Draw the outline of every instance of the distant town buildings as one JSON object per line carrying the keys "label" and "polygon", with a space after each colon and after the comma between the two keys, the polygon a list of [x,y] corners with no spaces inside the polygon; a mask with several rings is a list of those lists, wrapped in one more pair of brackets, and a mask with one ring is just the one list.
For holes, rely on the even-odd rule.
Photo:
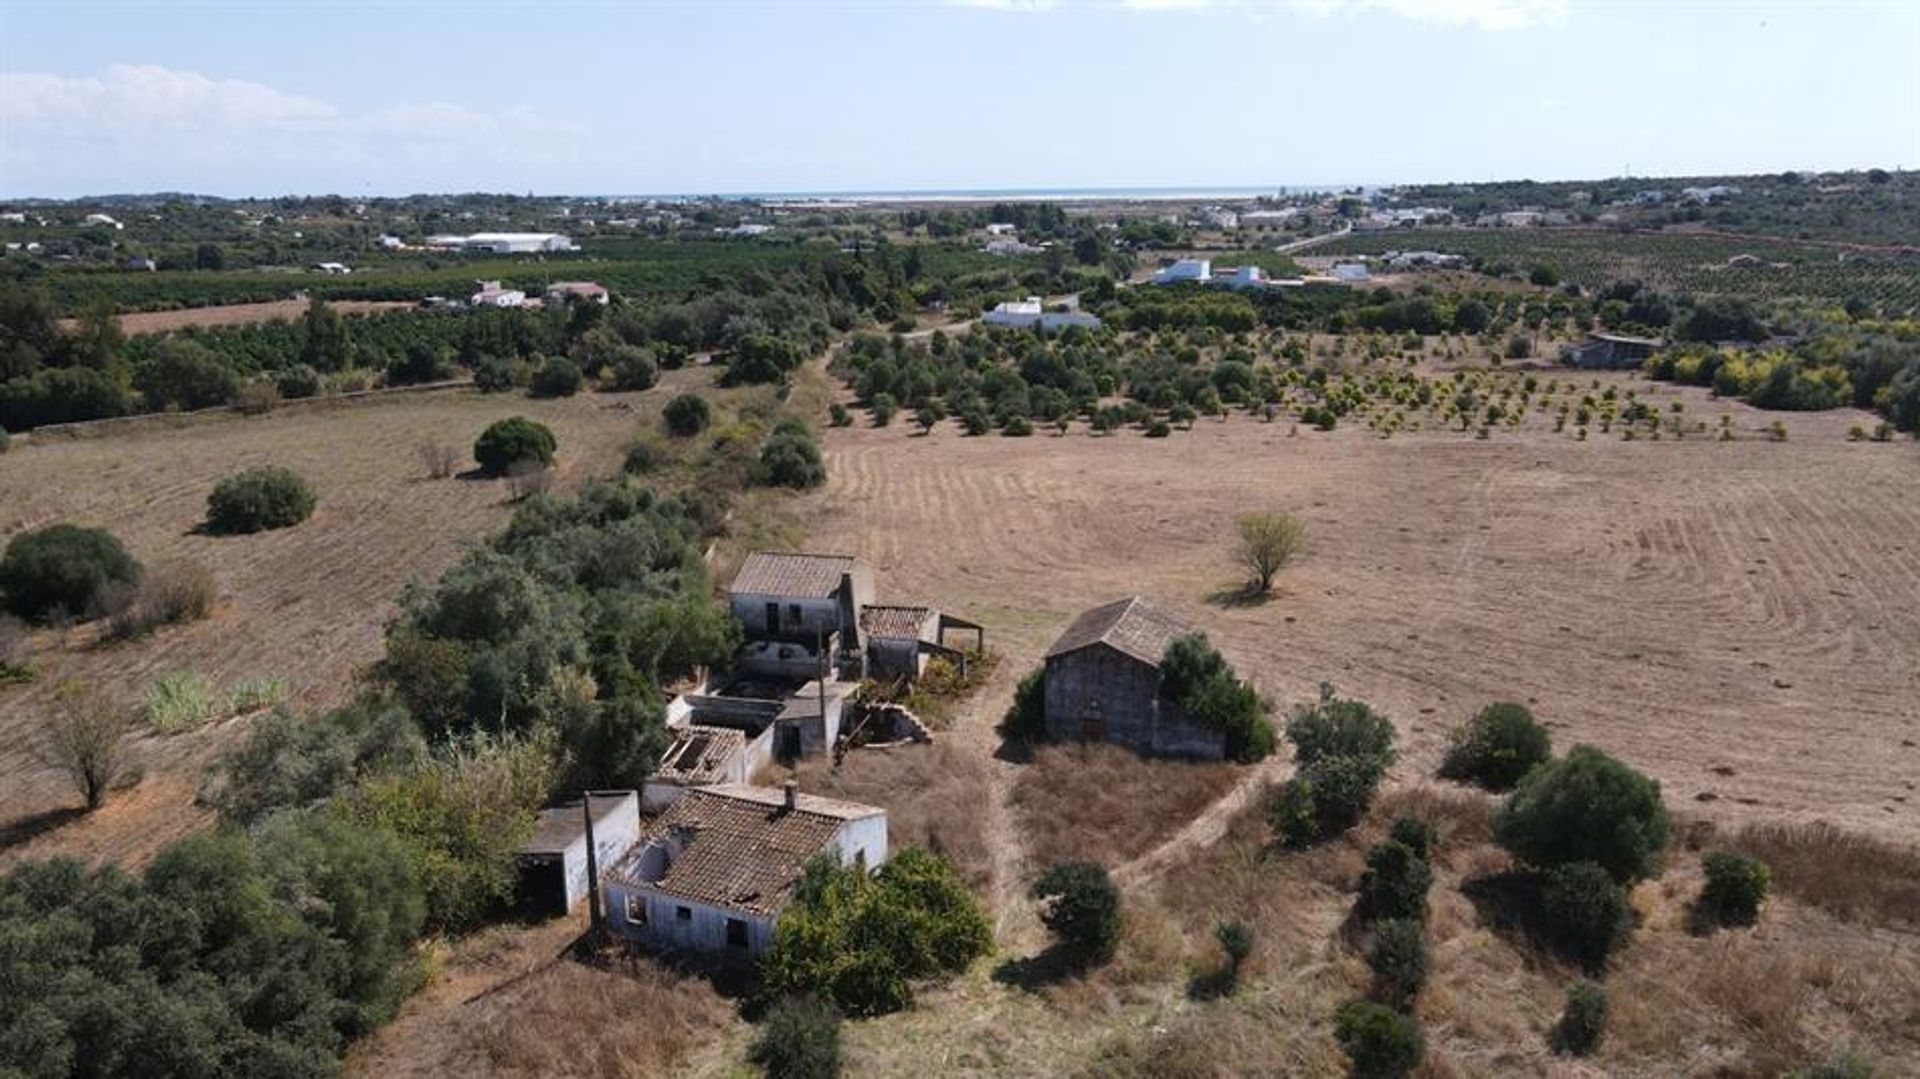
{"label": "distant town buildings", "polygon": [[521,254],[578,251],[577,245],[566,235],[551,233],[527,233],[487,232],[468,235],[438,235],[427,238],[427,246],[432,248],[461,250],[502,254]]}
{"label": "distant town buildings", "polygon": [[471,296],[469,302],[474,306],[487,306],[499,308],[514,308],[524,306],[526,297],[522,290],[504,288],[499,280],[483,280],[476,283],[478,288]]}

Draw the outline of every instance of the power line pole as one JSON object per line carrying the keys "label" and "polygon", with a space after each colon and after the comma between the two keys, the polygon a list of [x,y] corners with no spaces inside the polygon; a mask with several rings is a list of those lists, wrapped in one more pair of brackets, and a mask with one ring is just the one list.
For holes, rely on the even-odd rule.
{"label": "power line pole", "polygon": [[600,899],[600,887],[593,817],[591,806],[591,792],[583,789],[582,807],[585,824],[585,835],[588,881],[588,891],[590,922],[589,942],[596,947],[602,942],[604,933],[603,916]]}

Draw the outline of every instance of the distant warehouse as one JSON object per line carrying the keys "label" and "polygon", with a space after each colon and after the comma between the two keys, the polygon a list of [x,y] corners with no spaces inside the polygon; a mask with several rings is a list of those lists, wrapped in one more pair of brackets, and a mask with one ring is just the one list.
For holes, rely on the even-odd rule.
{"label": "distant warehouse", "polygon": [[427,246],[431,248],[452,249],[500,254],[525,254],[574,251],[579,249],[569,237],[561,234],[538,233],[488,232],[468,235],[436,235],[428,238]]}

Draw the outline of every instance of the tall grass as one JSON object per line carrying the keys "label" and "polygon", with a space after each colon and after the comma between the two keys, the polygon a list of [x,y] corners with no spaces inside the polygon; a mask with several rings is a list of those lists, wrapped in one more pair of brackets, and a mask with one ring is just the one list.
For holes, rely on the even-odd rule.
{"label": "tall grass", "polygon": [[196,729],[215,716],[220,710],[221,701],[211,681],[196,671],[178,671],[161,676],[147,691],[144,701],[144,711],[152,727],[161,734],[176,734]]}

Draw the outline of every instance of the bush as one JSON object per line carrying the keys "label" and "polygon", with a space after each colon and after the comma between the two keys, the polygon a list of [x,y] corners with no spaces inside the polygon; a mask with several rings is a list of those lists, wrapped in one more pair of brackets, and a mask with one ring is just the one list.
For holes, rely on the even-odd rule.
{"label": "bush", "polygon": [[1423,922],[1426,916],[1426,899],[1433,877],[1429,864],[1406,844],[1390,839],[1371,847],[1366,856],[1367,867],[1361,878],[1356,909],[1362,920],[1396,920]]}
{"label": "bush", "polygon": [[1230,981],[1237,981],[1239,972],[1244,962],[1251,954],[1256,941],[1255,930],[1247,922],[1237,919],[1226,919],[1216,923],[1215,936],[1227,960],[1227,972]]}
{"label": "bush", "polygon": [[209,615],[217,598],[217,589],[212,574],[204,566],[190,562],[174,562],[161,565],[143,575],[128,601],[111,615],[109,633],[116,638],[129,639],[143,636],[160,626],[197,620]]}
{"label": "bush", "polygon": [[529,391],[532,396],[543,398],[570,397],[579,392],[584,383],[584,377],[579,367],[571,361],[560,357],[552,357],[538,368],[529,383]]}
{"label": "bush", "polygon": [[1626,882],[1650,876],[1669,837],[1669,820],[1657,783],[1592,746],[1580,745],[1560,760],[1538,766],[1528,773],[1493,819],[1494,839],[1531,866],[1546,868],[1576,862],[1596,862],[1618,881]]}
{"label": "bush", "polygon": [[1400,1010],[1407,1010],[1423,987],[1428,971],[1428,950],[1422,922],[1406,919],[1388,919],[1372,925],[1372,937],[1367,953],[1367,961],[1375,977],[1375,992],[1379,1002]]}
{"label": "bush", "polygon": [[1162,656],[1160,696],[1175,705],[1190,721],[1223,733],[1226,756],[1240,763],[1252,763],[1272,754],[1276,736],[1266,716],[1266,707],[1250,684],[1238,679],[1235,671],[1202,634],[1185,634],[1169,642]]}
{"label": "bush", "polygon": [[513,367],[507,360],[491,356],[481,358],[474,366],[473,383],[481,393],[492,393],[505,392],[514,388],[515,382]]}
{"label": "bush", "polygon": [[409,768],[426,750],[416,723],[402,706],[360,702],[323,715],[305,716],[278,709],[252,724],[244,740],[224,757],[209,799],[229,818],[248,825],[280,810],[304,808],[334,795],[368,772]]}
{"label": "bush", "polygon": [[486,475],[497,477],[507,474],[516,465],[530,464],[545,468],[552,463],[558,444],[548,427],[523,417],[516,416],[493,423],[477,439],[474,446],[474,457]]}
{"label": "bush", "polygon": [[129,772],[123,739],[130,725],[128,714],[80,683],[69,681],[56,690],[56,709],[48,726],[45,747],[48,763],[66,773],[89,812],[102,806],[110,789]]}
{"label": "bush", "polygon": [[59,617],[95,617],[106,612],[113,600],[125,596],[116,586],[129,586],[140,577],[141,568],[115,537],[105,530],[58,523],[21,533],[12,539],[0,559],[0,591],[4,592],[7,609],[25,619],[45,621]]}
{"label": "bush", "polygon": [[786,420],[780,424],[762,447],[759,460],[761,480],[766,485],[802,489],[820,485],[826,478],[826,468],[818,446],[810,429],[800,420]]}
{"label": "bush", "polygon": [[242,534],[289,527],[307,519],[315,508],[316,496],[299,474],[280,466],[258,466],[224,479],[216,485],[208,500],[207,530],[220,534]]}
{"label": "bush", "polygon": [[617,346],[609,365],[611,372],[611,387],[617,391],[644,391],[656,385],[659,378],[659,367],[653,355],[646,350],[635,346]]}
{"label": "bush", "polygon": [[680,437],[692,437],[707,429],[712,420],[711,408],[705,398],[693,393],[682,393],[671,399],[664,408],[662,414],[668,433]]}
{"label": "bush", "polygon": [[656,433],[644,431],[628,447],[623,459],[622,471],[630,475],[646,475],[668,463],[672,458],[671,452]]}
{"label": "bush", "polygon": [[1715,850],[1707,853],[1702,859],[1707,880],[1696,905],[1700,915],[1714,924],[1725,926],[1751,926],[1757,921],[1760,907],[1770,889],[1770,868],[1758,859],[1729,850]]}
{"label": "bush", "polygon": [[774,1006],[766,1016],[760,1033],[749,1052],[750,1061],[762,1068],[768,1079],[832,1079],[842,1073],[841,1016],[834,1008],[812,997],[787,998]]}
{"label": "bush", "polygon": [[883,392],[874,395],[868,403],[874,427],[887,427],[899,409],[898,401],[893,395]]}
{"label": "bush", "polygon": [[1262,512],[1243,516],[1237,523],[1240,540],[1237,558],[1252,576],[1251,589],[1263,594],[1271,589],[1273,579],[1279,571],[1291,562],[1303,545],[1305,526],[1298,518],[1284,512]]}
{"label": "bush", "polygon": [[431,383],[452,377],[455,370],[440,348],[428,341],[416,340],[407,345],[401,354],[388,362],[385,371],[386,383],[389,387]]}
{"label": "bush", "polygon": [[1002,427],[1001,432],[1004,437],[1030,437],[1033,432],[1033,425],[1026,416],[1015,415],[1008,418]]}
{"label": "bush", "polygon": [[1591,969],[1602,969],[1612,951],[1623,939],[1631,920],[1625,891],[1602,866],[1591,862],[1575,862],[1556,867],[1547,873],[1541,895],[1543,927],[1552,946]]}
{"label": "bush", "polygon": [[0,453],[5,453],[10,449],[11,437],[4,427],[0,427]]}
{"label": "bush", "polygon": [[1383,769],[1395,759],[1392,744],[1394,729],[1392,723],[1362,701],[1336,698],[1332,685],[1322,683],[1318,700],[1314,704],[1296,706],[1285,727],[1286,738],[1294,744],[1296,759],[1303,767],[1329,757],[1359,757],[1378,760]]}
{"label": "bush", "polygon": [[1356,1079],[1400,1079],[1419,1066],[1424,1054],[1424,1040],[1416,1020],[1389,1007],[1367,1002],[1353,1002],[1344,1007],[1339,1014],[1336,1025],[1336,1038],[1351,1062],[1351,1075]]}
{"label": "bush", "polygon": [[1486,706],[1466,724],[1453,732],[1448,750],[1438,772],[1441,778],[1476,784],[1493,791],[1510,790],[1535,766],[1551,759],[1550,735],[1523,704],[1500,702]]}
{"label": "bush", "polygon": [[876,872],[836,863],[829,855],[810,862],[793,901],[776,924],[773,943],[760,963],[761,994],[767,999],[811,993],[851,1016],[874,1016],[911,1006],[914,981],[962,970],[992,947],[992,931],[976,900],[947,862],[922,848],[909,847],[898,852]]}
{"label": "bush", "polygon": [[1169,437],[1172,428],[1165,420],[1155,419],[1147,426],[1144,437],[1153,438],[1164,438]]}
{"label": "bush", "polygon": [[1549,1037],[1550,1047],[1557,1053],[1586,1057],[1598,1047],[1604,1034],[1608,1012],[1608,1001],[1603,986],[1581,978],[1568,986],[1562,1015]]}
{"label": "bush", "polygon": [[1303,847],[1319,840],[1321,835],[1312,782],[1303,776],[1296,775],[1283,783],[1270,795],[1265,810],[1267,822],[1277,841],[1286,846]]}
{"label": "bush", "polygon": [[1389,838],[1408,847],[1423,861],[1431,862],[1431,854],[1436,841],[1436,832],[1432,824],[1420,818],[1408,816],[1399,816],[1390,825]]}
{"label": "bush", "polygon": [[1032,886],[1031,897],[1043,905],[1041,919],[1067,952],[1082,963],[1100,963],[1111,957],[1121,932],[1120,893],[1104,866],[1089,862],[1063,862],[1050,867]]}
{"label": "bush", "polygon": [[441,443],[428,442],[420,444],[417,450],[421,463],[429,478],[434,479],[445,479],[454,475],[460,462],[458,452],[454,447]]}
{"label": "bush", "polygon": [[842,403],[834,402],[829,407],[829,422],[832,427],[845,427],[852,424],[852,414]]}
{"label": "bush", "polygon": [[322,378],[317,370],[305,364],[296,364],[280,371],[275,378],[276,389],[283,398],[290,399],[308,398],[319,395],[323,388]]}
{"label": "bush", "polygon": [[1017,685],[1012,703],[1003,719],[1000,730],[1005,737],[1022,739],[1031,742],[1043,741],[1046,737],[1045,716],[1045,667],[1039,667],[1022,677]]}
{"label": "bush", "polygon": [[1877,1074],[1871,1063],[1863,1056],[1851,1050],[1842,1049],[1817,1062],[1784,1075],[1782,1079],[1876,1079]]}

